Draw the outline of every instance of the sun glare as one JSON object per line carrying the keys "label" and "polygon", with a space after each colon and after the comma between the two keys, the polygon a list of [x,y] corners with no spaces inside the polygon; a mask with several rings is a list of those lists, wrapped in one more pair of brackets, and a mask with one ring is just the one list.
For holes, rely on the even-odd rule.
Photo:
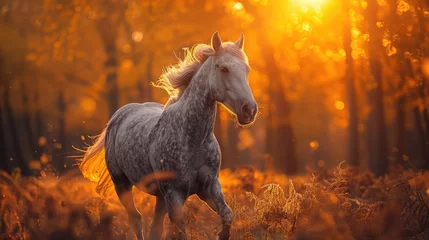
{"label": "sun glare", "polygon": [[294,2],[298,3],[298,4],[310,6],[315,7],[319,7],[327,1],[328,0],[294,0]]}
{"label": "sun glare", "polygon": [[335,105],[336,109],[341,110],[342,110],[346,107],[345,106],[344,102],[338,100],[338,101],[335,102]]}
{"label": "sun glare", "polygon": [[238,2],[234,4],[233,7],[235,10],[242,10],[243,8],[243,4],[239,2]]}

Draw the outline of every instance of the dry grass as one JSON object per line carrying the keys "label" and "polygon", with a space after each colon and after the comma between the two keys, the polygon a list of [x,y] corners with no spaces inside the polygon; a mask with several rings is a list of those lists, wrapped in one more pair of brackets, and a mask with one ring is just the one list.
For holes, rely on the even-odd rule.
{"label": "dry grass", "polygon": [[[354,173],[349,169],[339,166],[332,171],[316,171],[315,173],[290,179],[284,175],[272,172],[264,173],[251,168],[241,168],[232,172],[228,169],[221,171],[221,179],[226,198],[234,212],[234,220],[232,228],[232,239],[397,239],[429,239],[429,206],[426,191],[429,187],[429,173],[417,173],[403,170],[401,174],[392,174],[385,178],[376,179],[369,173]],[[125,211],[116,198],[102,198],[95,193],[95,184],[81,177],[79,172],[73,170],[63,177],[47,176],[36,178],[22,178],[0,172],[0,213],[2,217],[0,223],[1,239],[131,239]],[[185,205],[187,232],[190,239],[215,239],[216,234],[220,229],[220,218],[196,197],[192,196]],[[155,198],[135,190],[136,195],[135,199],[142,216],[146,233],[151,221]],[[165,223],[166,229],[171,228],[167,217]]]}

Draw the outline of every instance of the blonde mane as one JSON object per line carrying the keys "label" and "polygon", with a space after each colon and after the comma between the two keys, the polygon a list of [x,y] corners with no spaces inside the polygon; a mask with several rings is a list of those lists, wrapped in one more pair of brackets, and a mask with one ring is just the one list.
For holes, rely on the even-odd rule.
{"label": "blonde mane", "polygon": [[200,44],[196,45],[190,49],[185,47],[184,52],[184,60],[179,59],[179,63],[167,67],[161,75],[158,81],[153,85],[156,87],[163,88],[172,97],[169,101],[176,101],[181,95],[189,84],[192,79],[199,70],[202,64],[207,60],[209,56],[213,56],[222,52],[226,52],[242,60],[248,65],[248,60],[246,54],[232,42],[224,42],[220,51],[216,52],[210,45],[204,44]]}

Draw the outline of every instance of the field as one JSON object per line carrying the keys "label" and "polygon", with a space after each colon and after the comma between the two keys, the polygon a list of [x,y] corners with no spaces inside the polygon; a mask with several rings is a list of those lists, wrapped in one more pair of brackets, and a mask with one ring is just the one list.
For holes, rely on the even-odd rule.
{"label": "field", "polygon": [[[250,167],[244,167],[233,170],[222,170],[220,176],[226,198],[234,213],[231,239],[414,239],[429,239],[429,206],[427,198],[429,186],[429,173],[398,169],[386,177],[376,179],[367,172],[355,173],[357,171],[340,166],[332,170],[318,169],[305,176],[289,177],[272,171],[262,172]],[[41,177],[23,178],[16,174],[12,176],[2,171],[0,175],[0,194],[1,232],[0,239],[133,239],[126,221],[127,217],[125,211],[115,197],[101,197],[94,191],[95,184],[81,177],[79,171],[73,170],[60,178],[43,172]],[[220,229],[220,218],[195,196],[191,196],[185,204],[188,239],[215,239],[216,234]],[[135,200],[141,213],[145,233],[151,221],[155,198],[135,190]],[[171,227],[167,216],[164,223],[167,230]]]}

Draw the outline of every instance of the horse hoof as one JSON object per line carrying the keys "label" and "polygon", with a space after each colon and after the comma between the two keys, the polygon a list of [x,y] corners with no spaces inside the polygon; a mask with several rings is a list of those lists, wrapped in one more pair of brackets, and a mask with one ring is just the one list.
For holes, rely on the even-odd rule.
{"label": "horse hoof", "polygon": [[173,237],[171,238],[166,238],[166,240],[168,239],[169,240],[186,240],[186,237]]}
{"label": "horse hoof", "polygon": [[185,240],[187,239],[186,236],[182,235],[168,235],[170,236],[166,236],[165,240]]}
{"label": "horse hoof", "polygon": [[222,233],[222,232],[218,234],[218,240],[229,240],[230,238],[230,234],[228,233]]}

